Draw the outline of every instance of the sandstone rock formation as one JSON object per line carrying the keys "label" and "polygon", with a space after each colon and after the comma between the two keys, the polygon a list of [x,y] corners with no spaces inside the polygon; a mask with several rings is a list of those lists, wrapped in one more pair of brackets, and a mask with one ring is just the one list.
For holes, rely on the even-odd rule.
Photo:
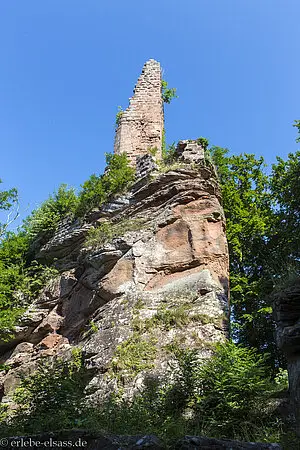
{"label": "sandstone rock formation", "polygon": [[[82,346],[88,368],[93,376],[86,390],[88,399],[94,403],[106,394],[122,385],[128,395],[143,385],[144,378],[150,374],[160,377],[168,371],[168,363],[172,357],[172,347],[197,348],[202,357],[211,355],[211,344],[225,339],[227,332],[228,294],[228,252],[225,234],[225,221],[221,205],[220,191],[213,166],[205,162],[203,149],[194,142],[181,143],[181,163],[167,169],[152,172],[136,182],[127,194],[115,199],[90,215],[87,224],[63,224],[61,229],[36,255],[37,259],[54,263],[61,273],[59,277],[48,285],[27,312],[12,341],[1,345],[2,361],[9,369],[1,377],[6,402],[19,381],[18,373],[32,373],[41,357],[68,354],[73,346]],[[85,240],[90,228],[98,228],[99,233],[90,244]],[[146,349],[138,365],[134,351],[135,345]],[[100,232],[104,223],[109,224],[112,233],[109,237]],[[126,349],[129,344],[133,350],[126,356]],[[197,163],[190,163],[197,153]]]}
{"label": "sandstone rock formation", "polygon": [[297,433],[300,435],[300,279],[298,279],[288,287],[274,295],[274,316],[277,326],[277,346],[281,349],[287,360],[288,365],[290,398],[295,417],[295,421]]}
{"label": "sandstone rock formation", "polygon": [[119,153],[126,152],[132,164],[135,165],[135,160],[137,156],[146,154],[150,148],[157,148],[157,157],[161,158],[162,136],[164,125],[163,102],[162,97],[161,74],[161,68],[159,63],[152,59],[145,63],[142,73],[138,80],[134,90],[134,94],[130,101],[129,107],[124,111],[120,115],[116,132],[114,147],[114,152]]}

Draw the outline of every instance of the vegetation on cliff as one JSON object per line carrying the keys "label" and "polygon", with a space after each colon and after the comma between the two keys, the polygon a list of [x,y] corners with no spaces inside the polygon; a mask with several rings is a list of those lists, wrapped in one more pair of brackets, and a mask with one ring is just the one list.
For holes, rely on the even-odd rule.
{"label": "vegetation on cliff", "polygon": [[[75,218],[83,220],[83,216],[89,212],[95,207],[99,207],[113,195],[124,192],[134,179],[134,170],[129,166],[126,154],[118,155],[106,154],[107,168],[104,174],[99,176],[93,175],[84,183],[78,195],[73,188],[69,188],[64,184],[26,218],[20,230],[16,232],[5,232],[7,223],[0,225],[0,238],[2,232],[2,239],[0,243],[0,339],[6,341],[12,338],[14,328],[23,312],[38,294],[48,281],[59,273],[52,267],[37,263],[34,258],[35,252],[52,237],[63,220],[74,220]],[[0,209],[9,210],[17,203],[17,193],[16,188],[0,192]]]}
{"label": "vegetation on cliff", "polygon": [[269,362],[274,372],[282,362],[282,358],[277,349],[274,338],[274,324],[272,318],[272,302],[270,294],[278,284],[282,284],[291,273],[299,273],[299,261],[300,251],[299,242],[300,192],[299,187],[300,165],[300,151],[288,155],[287,162],[277,157],[277,163],[273,165],[271,173],[267,176],[263,158],[256,159],[254,155],[246,154],[229,156],[227,149],[212,147],[211,152],[220,180],[227,227],[227,239],[229,244],[232,316],[231,329],[232,337],[247,346],[251,346],[269,354]]}
{"label": "vegetation on cliff", "polygon": [[[0,240],[2,239],[10,223],[17,217],[18,213],[17,209],[14,209],[18,202],[18,193],[16,188],[12,188],[8,190],[4,190],[0,191],[0,211],[6,211],[7,215],[6,220],[0,224]],[[0,184],[3,182],[0,178]]]}
{"label": "vegetation on cliff", "polygon": [[134,180],[135,175],[133,168],[129,166],[127,155],[125,153],[121,154],[106,154],[106,159],[107,167],[105,172],[103,175],[97,176],[94,174],[83,184],[78,196],[78,203],[75,215],[78,217],[82,217],[94,208],[99,208],[104,203],[109,200],[110,197],[118,193],[124,192]]}
{"label": "vegetation on cliff", "polygon": [[[129,400],[123,399],[121,390],[114,393],[99,406],[86,405],[83,398],[83,390],[88,377],[80,349],[74,349],[72,357],[69,361],[58,360],[54,363],[41,362],[38,369],[33,376],[23,378],[14,395],[16,406],[8,426],[4,421],[0,429],[3,436],[7,433],[24,434],[78,427],[93,430],[103,429],[112,433],[123,434],[156,433],[170,449],[175,440],[184,435],[204,435],[222,438],[229,437],[245,440],[275,441],[279,439],[281,429],[269,396],[286,387],[285,380],[271,384],[265,359],[254,350],[243,348],[229,342],[217,346],[213,357],[204,363],[195,351],[182,351],[179,347],[174,349],[174,362],[170,370],[170,378],[161,380],[151,377],[146,380],[146,388]],[[133,370],[133,364],[141,364],[135,349],[129,360],[130,353],[125,359],[129,370]],[[154,349],[143,345],[143,341],[138,341],[140,354],[148,356]],[[124,352],[126,348],[120,347],[119,353]],[[5,416],[5,408],[1,412]],[[118,368],[116,361],[114,369]]]}
{"label": "vegetation on cliff", "polygon": [[[207,362],[199,361],[195,352],[183,352],[174,345],[171,350],[176,362],[172,372],[173,382],[150,381],[144,392],[129,402],[115,395],[98,410],[84,406],[82,402],[85,374],[82,358],[76,353],[70,362],[57,361],[52,367],[41,365],[33,377],[23,380],[15,395],[15,400],[19,407],[5,423],[5,408],[2,408],[3,430],[26,433],[76,426],[104,428],[112,432],[125,433],[154,432],[168,441],[173,437],[186,434],[207,434],[212,436],[267,441],[279,439],[282,425],[272,405],[272,394],[286,387],[283,359],[275,345],[270,294],[277,285],[285,281],[287,269],[299,274],[300,191],[298,182],[300,174],[300,151],[289,155],[287,161],[278,158],[269,175],[265,172],[264,160],[251,154],[230,155],[227,149],[212,147],[209,151],[218,172],[227,222],[227,238],[229,243],[232,305],[231,332],[232,342],[216,347],[214,356]],[[129,167],[126,155],[108,155],[108,168],[102,176],[92,175],[83,185],[79,195],[64,185],[26,219],[21,230],[15,233],[6,233],[0,245],[0,323],[3,339],[9,339],[20,316],[50,278],[56,275],[56,271],[34,261],[34,251],[54,234],[63,220],[83,220],[94,208],[98,208],[112,196],[125,191],[134,180],[134,171]],[[140,325],[135,321],[136,333],[118,347],[112,369],[116,374],[122,365],[134,375],[139,367],[152,367],[151,359],[156,349],[150,340],[148,346],[136,336]],[[161,311],[142,325],[150,327],[155,324],[166,330],[176,324],[184,327],[190,319],[185,308]],[[114,224],[111,228],[104,223],[89,234],[90,246],[136,228],[139,224]],[[2,192],[0,199],[0,208],[8,210],[16,200],[16,190]],[[166,164],[174,159],[174,148],[170,146],[165,159]],[[208,152],[208,141],[201,137],[201,143]]]}
{"label": "vegetation on cliff", "polygon": [[162,80],[162,98],[164,103],[166,103],[170,104],[173,99],[178,97],[176,93],[177,89],[175,88],[169,88],[168,86],[168,82],[164,80]]}

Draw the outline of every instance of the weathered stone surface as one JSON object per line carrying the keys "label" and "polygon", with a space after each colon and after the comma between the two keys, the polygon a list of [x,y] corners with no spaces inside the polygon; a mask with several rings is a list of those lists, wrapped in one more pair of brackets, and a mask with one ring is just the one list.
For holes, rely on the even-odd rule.
{"label": "weathered stone surface", "polygon": [[[3,354],[11,349],[15,348],[20,342],[27,341],[30,337],[34,331],[40,325],[47,315],[48,310],[35,311],[30,308],[24,315],[20,320],[19,325],[15,327],[15,331],[13,337],[8,341],[0,341],[0,355]],[[39,338],[41,339],[46,334],[42,334],[40,329],[40,334]],[[50,331],[50,329],[45,332]]]}
{"label": "weathered stone surface", "polygon": [[202,146],[195,141],[193,140],[180,140],[177,145],[176,152],[179,158],[179,160],[183,161],[186,163],[194,163],[198,164],[204,161],[205,157],[204,154],[204,150]]}
{"label": "weathered stone surface", "polygon": [[81,225],[78,223],[73,224],[68,222],[61,225],[61,226],[53,238],[42,247],[35,256],[37,260],[44,262],[51,262],[57,259],[53,264],[59,269],[68,270],[74,268],[79,254],[79,251],[91,226],[90,224]]}
{"label": "weathered stone surface", "polygon": [[144,154],[146,155],[138,156],[136,158],[136,175],[137,179],[143,178],[147,176],[148,174],[157,169],[158,169],[158,165],[156,164],[155,157],[150,154]]}
{"label": "weathered stone surface", "polygon": [[121,115],[116,132],[114,147],[114,152],[118,154],[126,152],[132,165],[135,165],[136,156],[147,154],[150,148],[157,148],[157,157],[161,159],[162,134],[164,126],[163,107],[161,79],[161,69],[160,64],[156,61],[151,59],[145,63],[141,75],[138,80],[134,90],[134,94],[130,101],[129,107]]}
{"label": "weathered stone surface", "polygon": [[[124,395],[132,396],[135,391],[142,388],[148,376],[165,377],[174,358],[169,348],[173,345],[198,349],[200,358],[210,357],[212,343],[223,341],[227,334],[228,296],[228,252],[225,234],[225,222],[220,200],[220,190],[212,167],[204,165],[203,161],[198,165],[183,164],[179,167],[164,173],[155,172],[155,178],[136,183],[128,194],[105,205],[89,217],[90,222],[78,228],[79,224],[66,226],[43,247],[43,257],[48,261],[55,256],[57,266],[65,269],[59,277],[47,286],[33,305],[36,315],[36,322],[31,322],[29,331],[10,348],[23,341],[33,345],[30,352],[25,352],[21,358],[8,352],[3,355],[3,362],[18,364],[18,370],[30,371],[39,356],[51,356],[62,353],[72,345],[80,345],[84,351],[87,368],[91,370],[93,378],[87,387],[87,400],[93,404],[102,400],[110,392],[117,389],[120,378],[124,385]],[[125,345],[131,339],[137,339],[149,346],[152,359],[143,363],[143,369],[133,373],[126,369],[117,374],[112,368],[119,348]],[[117,238],[93,248],[84,246],[84,237],[91,226],[95,227],[103,220],[115,223],[124,223],[124,232]],[[6,398],[12,391],[15,381],[10,371],[3,376],[3,384],[10,387],[5,392]],[[136,221],[137,229],[126,231],[126,220]],[[169,327],[167,316],[174,313],[180,319]],[[65,255],[72,252],[72,269],[70,271],[71,259]],[[185,151],[185,157],[188,161],[188,147]],[[193,155],[195,149],[192,145],[191,151]]]}
{"label": "weathered stone surface", "polygon": [[5,397],[1,400],[5,403],[11,403],[10,395],[13,394],[14,389],[19,385],[21,380],[20,376],[32,374],[37,368],[38,362],[41,358],[56,356],[59,352],[65,351],[71,348],[67,338],[57,334],[48,334],[44,339],[40,338],[38,343],[35,344],[27,342],[23,342],[17,345],[13,352],[11,352],[4,356],[1,362],[5,361],[5,363],[8,368],[0,373],[0,384],[3,388]]}
{"label": "weathered stone surface", "polygon": [[274,295],[274,317],[277,324],[277,344],[288,357],[292,357],[300,354],[300,279],[295,282],[295,284],[284,290]]}
{"label": "weathered stone surface", "polygon": [[290,398],[295,417],[295,421],[297,433],[300,435],[300,278],[289,287],[274,295],[274,303],[273,312],[275,321],[277,326],[276,329],[277,345],[283,352],[286,357],[288,363],[289,383]]}
{"label": "weathered stone surface", "polygon": [[[44,448],[44,442],[57,442],[53,446],[58,447],[58,441],[70,441],[75,446],[89,450],[134,450],[143,449],[162,450],[166,448],[156,436],[152,435],[123,436],[121,435],[106,435],[80,430],[70,430],[66,431],[45,433],[33,436],[27,436],[11,437],[7,438],[7,447],[13,449],[19,449],[21,442],[26,443],[25,447],[29,449]],[[281,450],[281,446],[277,444],[259,443],[252,443],[230,440],[221,440],[196,436],[187,436],[177,442],[173,447],[177,450],[195,450],[199,449],[210,450]],[[39,441],[43,443],[43,447],[37,447],[36,442]],[[61,448],[68,445],[64,444]]]}

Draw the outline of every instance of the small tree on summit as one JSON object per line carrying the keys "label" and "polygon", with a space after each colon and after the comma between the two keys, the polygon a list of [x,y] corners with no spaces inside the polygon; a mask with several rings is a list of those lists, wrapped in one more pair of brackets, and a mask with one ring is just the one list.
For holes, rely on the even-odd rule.
{"label": "small tree on summit", "polygon": [[168,84],[167,81],[163,80],[162,79],[161,85],[162,83],[162,98],[164,103],[166,103],[170,104],[173,98],[178,98],[177,94],[176,93],[177,89],[175,88],[168,88]]}

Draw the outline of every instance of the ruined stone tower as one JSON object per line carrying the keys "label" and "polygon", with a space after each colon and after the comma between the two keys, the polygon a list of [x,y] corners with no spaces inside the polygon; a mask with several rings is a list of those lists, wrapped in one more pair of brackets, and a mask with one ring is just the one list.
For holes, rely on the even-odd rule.
{"label": "ruined stone tower", "polygon": [[152,59],[145,63],[141,74],[135,87],[133,96],[130,100],[129,107],[122,113],[117,127],[114,146],[114,152],[118,154],[126,152],[132,165],[135,165],[135,161],[137,156],[146,154],[150,148],[157,148],[157,157],[161,158],[162,136],[164,125],[164,119],[161,81],[162,77],[160,63]]}

